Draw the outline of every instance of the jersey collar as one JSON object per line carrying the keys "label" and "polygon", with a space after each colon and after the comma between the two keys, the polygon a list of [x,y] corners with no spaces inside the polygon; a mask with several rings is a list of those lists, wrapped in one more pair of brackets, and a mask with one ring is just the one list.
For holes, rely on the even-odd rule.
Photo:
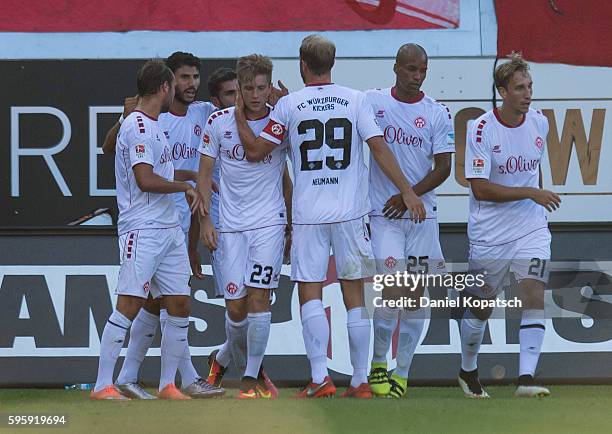
{"label": "jersey collar", "polygon": [[407,101],[403,101],[398,98],[396,88],[394,85],[391,89],[391,96],[398,101],[402,103],[413,104],[420,102],[424,97],[425,95],[423,91],[420,91],[418,96],[415,98]]}

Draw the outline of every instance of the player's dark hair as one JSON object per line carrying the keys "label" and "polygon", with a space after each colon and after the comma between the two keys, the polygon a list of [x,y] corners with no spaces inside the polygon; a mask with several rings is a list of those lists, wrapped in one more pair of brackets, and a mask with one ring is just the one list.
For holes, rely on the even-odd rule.
{"label": "player's dark hair", "polygon": [[137,83],[138,95],[142,97],[156,94],[164,83],[168,83],[171,87],[174,79],[173,73],[165,63],[159,60],[150,60],[145,63],[138,72],[137,77]]}
{"label": "player's dark hair", "polygon": [[317,75],[321,75],[330,71],[334,65],[336,48],[334,44],[329,40],[320,35],[314,34],[304,38],[300,47],[300,60],[303,60],[306,64],[311,72]]}
{"label": "player's dark hair", "polygon": [[266,75],[268,79],[271,83],[273,66],[269,57],[257,54],[251,54],[251,55],[240,57],[237,62],[236,67],[236,72],[239,83],[243,84],[244,83],[253,80],[258,75]]}
{"label": "player's dark hair", "polygon": [[178,51],[171,54],[165,61],[166,65],[174,72],[179,68],[183,66],[187,66],[196,67],[199,73],[201,66],[201,62],[199,58],[190,53],[182,52]]}
{"label": "player's dark hair", "polygon": [[528,63],[524,61],[521,53],[516,52],[512,52],[508,57],[510,60],[496,67],[494,74],[494,83],[496,88],[502,88],[507,89],[508,84],[515,72],[520,71],[526,74],[529,70],[529,66]]}
{"label": "player's dark hair", "polygon": [[207,82],[207,86],[209,93],[211,97],[219,97],[219,92],[220,92],[222,83],[236,79],[237,75],[235,71],[229,68],[225,67],[220,67],[213,71],[209,77]]}

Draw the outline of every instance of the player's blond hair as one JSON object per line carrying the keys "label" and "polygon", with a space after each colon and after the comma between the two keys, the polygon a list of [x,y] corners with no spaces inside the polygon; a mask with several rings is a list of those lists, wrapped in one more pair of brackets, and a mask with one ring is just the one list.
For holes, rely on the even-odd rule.
{"label": "player's blond hair", "polygon": [[331,70],[334,65],[336,48],[334,43],[320,35],[314,34],[304,38],[300,47],[300,59],[304,61],[312,73],[319,75],[325,74]]}
{"label": "player's blond hair", "polygon": [[523,58],[521,52],[512,52],[508,57],[509,61],[497,66],[494,73],[494,79],[495,87],[507,89],[508,84],[515,72],[519,71],[525,73],[529,72],[529,65]]}
{"label": "player's blond hair", "polygon": [[269,83],[270,81],[271,83],[273,66],[270,58],[259,54],[251,54],[251,55],[240,57],[237,61],[236,68],[236,72],[239,83],[242,84],[253,80],[258,75],[266,75]]}

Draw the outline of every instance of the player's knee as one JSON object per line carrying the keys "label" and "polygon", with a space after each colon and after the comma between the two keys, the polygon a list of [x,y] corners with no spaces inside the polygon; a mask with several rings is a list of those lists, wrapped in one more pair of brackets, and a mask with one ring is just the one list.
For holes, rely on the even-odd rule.
{"label": "player's knee", "polygon": [[144,300],[141,298],[133,296],[127,296],[119,295],[116,308],[119,312],[127,318],[133,320],[136,316],[140,310],[143,305]]}
{"label": "player's knee", "polygon": [[471,306],[469,309],[476,318],[482,321],[485,321],[489,319],[493,311],[493,307],[477,307]]}
{"label": "player's knee", "polygon": [[226,300],[226,306],[227,314],[232,321],[236,322],[240,322],[244,320],[247,316],[247,304],[243,298],[239,300]]}
{"label": "player's knee", "polygon": [[184,296],[167,296],[165,302],[165,307],[167,310],[169,315],[173,316],[182,317],[186,317],[190,315],[190,297]]}
{"label": "player's knee", "polygon": [[150,296],[149,297],[145,302],[143,306],[143,309],[152,314],[158,316],[160,315],[160,310],[161,298],[156,299]]}
{"label": "player's knee", "polygon": [[252,313],[265,312],[270,311],[270,292],[269,290],[253,288],[249,290],[248,295],[248,311]]}

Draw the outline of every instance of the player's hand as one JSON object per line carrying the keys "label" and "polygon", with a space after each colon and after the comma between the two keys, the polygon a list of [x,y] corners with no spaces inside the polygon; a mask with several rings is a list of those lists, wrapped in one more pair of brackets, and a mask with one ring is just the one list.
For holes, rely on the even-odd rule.
{"label": "player's hand", "polygon": [[407,192],[402,194],[402,200],[406,207],[411,219],[412,220],[417,223],[420,223],[424,221],[426,217],[426,213],[425,208],[421,199],[416,195],[412,189]]}
{"label": "player's hand", "polygon": [[190,265],[192,271],[192,275],[201,281],[204,277],[204,274],[202,273],[201,264],[201,259],[197,248],[189,248],[188,253]]}
{"label": "player's hand", "polygon": [[236,92],[235,108],[235,112],[239,115],[245,114],[244,113],[244,102],[242,96],[242,92],[239,86],[237,93]]}
{"label": "player's hand", "polygon": [[211,251],[213,251],[217,249],[218,236],[213,224],[210,218],[205,218],[201,225],[201,240],[204,245]]}
{"label": "player's hand", "polygon": [[557,210],[560,206],[561,200],[559,196],[555,193],[548,190],[540,189],[533,189],[531,199],[538,204],[546,208],[550,212]]}
{"label": "player's hand", "polygon": [[291,263],[290,259],[290,255],[292,239],[292,229],[291,224],[287,224],[285,231],[285,242],[283,256],[283,263],[285,264],[289,264]]}
{"label": "player's hand", "polygon": [[212,187],[211,187],[213,192],[218,193],[219,193],[219,188],[218,184],[214,181],[212,181]]}
{"label": "player's hand", "polygon": [[402,217],[407,210],[407,208],[402,198],[401,194],[397,194],[390,197],[388,201],[386,202],[382,211],[385,217],[391,219],[398,219]]}
{"label": "player's hand", "polygon": [[289,94],[289,91],[287,87],[283,84],[281,80],[278,80],[278,82],[279,88],[277,88],[273,85],[272,84],[272,89],[268,99],[268,104],[272,106],[275,106],[279,99]]}
{"label": "player's hand", "polygon": [[123,117],[125,118],[134,111],[138,103],[140,98],[139,95],[135,95],[137,96],[129,97],[125,98],[124,103]]}
{"label": "player's hand", "polygon": [[197,212],[203,216],[208,214],[208,210],[205,205],[201,195],[198,191],[193,188],[194,187],[189,186],[189,189],[185,191],[185,196],[190,208],[192,214]]}

